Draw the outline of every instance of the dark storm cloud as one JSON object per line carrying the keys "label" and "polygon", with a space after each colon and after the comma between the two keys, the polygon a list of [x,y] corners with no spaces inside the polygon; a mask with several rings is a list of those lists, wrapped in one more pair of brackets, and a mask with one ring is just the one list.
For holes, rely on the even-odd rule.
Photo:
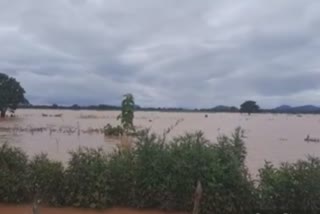
{"label": "dark storm cloud", "polygon": [[138,104],[148,106],[179,106],[196,107],[213,106],[219,104],[238,105],[245,99],[254,99],[266,107],[286,103],[291,104],[310,103],[319,104],[315,97],[319,96],[320,62],[318,58],[320,51],[320,2],[316,0],[305,1],[291,0],[279,1],[275,0],[265,1],[247,0],[243,1],[213,0],[194,1],[176,0],[153,1],[145,0],[134,1],[124,0],[57,0],[53,1],[31,0],[2,0],[0,4],[0,70],[19,79],[27,91],[27,95],[32,103],[90,104],[105,103],[116,104],[120,103],[121,95],[127,92],[134,93]]}

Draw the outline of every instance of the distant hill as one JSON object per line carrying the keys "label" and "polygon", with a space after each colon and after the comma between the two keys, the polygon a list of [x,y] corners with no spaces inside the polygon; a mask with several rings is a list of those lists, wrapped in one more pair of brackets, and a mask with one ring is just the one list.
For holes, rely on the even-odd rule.
{"label": "distant hill", "polygon": [[282,105],[280,106],[275,108],[272,110],[279,112],[284,112],[292,109],[292,107],[288,105]]}
{"label": "distant hill", "polygon": [[278,107],[277,107],[271,110],[274,112],[283,113],[320,113],[320,107],[319,107],[312,105],[306,105],[293,107],[288,105],[282,105]]}

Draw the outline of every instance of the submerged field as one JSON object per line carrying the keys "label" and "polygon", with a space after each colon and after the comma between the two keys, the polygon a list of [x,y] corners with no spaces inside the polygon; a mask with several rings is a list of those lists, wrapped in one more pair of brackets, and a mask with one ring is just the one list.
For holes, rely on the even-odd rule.
{"label": "submerged field", "polygon": [[[305,142],[305,138],[309,135],[312,138],[320,138],[320,115],[257,114],[249,116],[245,114],[231,113],[211,113],[206,119],[204,113],[173,113],[151,112],[136,112],[134,122],[136,126],[143,128],[149,128],[156,133],[161,134],[170,127],[169,137],[180,135],[186,132],[202,130],[207,138],[214,141],[219,136],[223,134],[230,135],[236,127],[240,126],[245,130],[247,153],[248,151],[246,162],[252,174],[256,174],[257,170],[263,166],[265,160],[271,161],[276,165],[281,162],[286,161],[292,162],[304,158],[308,155],[320,156],[320,144],[315,142]],[[80,111],[58,110],[17,110],[15,118],[9,118],[0,121],[0,143],[8,142],[12,146],[20,147],[30,156],[43,152],[48,154],[49,158],[66,162],[69,158],[68,152],[82,146],[93,148],[101,147],[107,151],[112,151],[119,142],[117,138],[105,138],[101,131],[107,123],[114,125],[118,124],[116,118],[119,112],[115,111]]]}

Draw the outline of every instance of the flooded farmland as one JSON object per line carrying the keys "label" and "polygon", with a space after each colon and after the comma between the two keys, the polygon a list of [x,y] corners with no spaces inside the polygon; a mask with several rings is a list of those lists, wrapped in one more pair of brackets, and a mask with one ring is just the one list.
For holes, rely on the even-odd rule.
{"label": "flooded farmland", "polygon": [[[231,113],[211,113],[206,119],[204,113],[175,113],[153,112],[136,112],[134,122],[136,126],[143,128],[149,128],[156,133],[161,134],[168,128],[173,128],[168,137],[180,135],[186,132],[190,132],[200,130],[204,132],[206,137],[214,142],[217,137],[223,134],[230,135],[236,127],[240,126],[245,130],[247,153],[247,165],[252,173],[255,174],[259,168],[263,166],[265,160],[271,161],[276,165],[284,161],[292,162],[298,159],[304,158],[308,155],[320,156],[320,143],[314,142],[306,142],[304,139],[308,136],[314,139],[320,138],[320,115],[297,115],[275,114],[259,114],[249,116],[245,114]],[[30,156],[41,153],[47,153],[51,159],[67,162],[69,158],[68,152],[76,149],[80,146],[95,148],[102,147],[106,152],[111,152],[119,142],[118,139],[104,137],[102,130],[107,123],[114,125],[120,124],[116,118],[119,113],[118,111],[82,111],[60,110],[17,110],[16,117],[0,120],[0,143],[7,143],[12,146],[20,147]]]}

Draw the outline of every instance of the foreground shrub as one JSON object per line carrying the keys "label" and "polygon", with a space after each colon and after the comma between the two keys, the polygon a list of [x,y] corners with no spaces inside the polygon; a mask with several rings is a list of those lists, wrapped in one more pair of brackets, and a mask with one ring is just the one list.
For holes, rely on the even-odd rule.
{"label": "foreground shrub", "polygon": [[28,201],[28,184],[27,180],[28,166],[28,160],[26,154],[19,149],[9,147],[6,143],[0,147],[0,202],[14,202],[19,203]]}
{"label": "foreground shrub", "polygon": [[30,195],[33,196],[33,199],[36,200],[40,199],[42,202],[47,203],[53,205],[61,205],[63,202],[63,195],[64,169],[61,163],[49,160],[45,154],[35,156],[30,162],[29,165],[29,172],[30,191]]}
{"label": "foreground shrub", "polygon": [[134,198],[132,202],[136,207],[143,208],[150,208],[154,207],[159,208],[171,208],[166,204],[170,202],[170,196],[168,193],[169,182],[170,176],[169,177],[170,172],[168,171],[173,167],[169,165],[173,163],[167,147],[162,139],[154,134],[151,134],[147,131],[142,131],[137,138],[135,145],[136,146],[133,152],[134,156],[133,174],[135,182],[134,185],[135,190],[133,192],[135,193]]}
{"label": "foreground shrub", "polygon": [[135,207],[136,205],[135,200],[136,202],[135,190],[136,192],[135,183],[136,182],[135,175],[135,157],[132,150],[122,149],[117,149],[114,153],[110,155],[110,158],[108,164],[109,176],[108,174],[109,191],[108,191],[111,197],[112,205],[119,206]]}
{"label": "foreground shrub", "polygon": [[249,210],[254,208],[253,198],[254,188],[244,165],[244,156],[245,150],[240,133],[241,134],[240,128],[232,138],[222,137],[216,145],[210,144],[201,132],[186,135],[179,137],[167,142],[162,138],[148,132],[142,132],[137,138],[135,148],[131,151],[122,152],[118,151],[112,155],[110,162],[110,180],[114,182],[110,186],[113,191],[110,195],[116,198],[115,204],[120,204],[126,206],[132,206],[142,208],[155,208],[190,211],[193,205],[193,196],[197,181],[200,180],[203,186],[204,194],[201,207],[202,213],[245,213]]}
{"label": "foreground shrub", "polygon": [[[246,151],[243,140],[242,131],[239,127],[232,136],[231,138],[225,136],[218,138],[218,143],[213,145],[213,158],[211,155],[211,161],[209,164],[199,163],[199,165],[205,166],[204,173],[204,186],[205,194],[203,204],[204,213],[247,213],[252,211],[256,207],[255,196],[255,188],[245,165]],[[205,149],[203,153],[207,152]],[[204,163],[207,160],[203,160]]]}
{"label": "foreground shrub", "polygon": [[[201,209],[203,213],[246,213],[254,207],[253,199],[254,188],[246,169],[244,165],[245,149],[241,136],[240,135],[242,130],[238,129],[232,138],[224,137],[219,138],[217,144],[211,144],[204,138],[202,133],[197,133],[192,136],[186,135],[177,139],[171,145],[172,156],[176,158],[174,165],[177,168],[172,171],[172,177],[175,177],[176,172],[179,172],[175,181],[176,183],[174,192],[176,198],[181,199],[177,201],[177,205],[187,200],[186,196],[195,190],[186,188],[193,182],[193,188],[197,180],[201,181],[204,192]],[[191,207],[192,204],[190,200],[184,207]],[[184,170],[177,171],[181,168]]]}
{"label": "foreground shrub", "polygon": [[110,199],[108,193],[109,185],[107,181],[108,173],[108,164],[107,157],[104,152],[100,149],[96,150],[83,148],[75,152],[71,152],[71,158],[68,164],[65,176],[65,198],[66,204],[78,207],[102,208],[107,206]]}
{"label": "foreground shrub", "polygon": [[277,211],[289,211],[295,213],[320,213],[320,159],[311,157],[304,161],[300,160],[293,164],[283,163],[279,168],[275,168],[272,164],[266,163],[264,168],[260,170],[260,179],[261,179],[259,187],[261,202],[260,200],[262,210]]}

